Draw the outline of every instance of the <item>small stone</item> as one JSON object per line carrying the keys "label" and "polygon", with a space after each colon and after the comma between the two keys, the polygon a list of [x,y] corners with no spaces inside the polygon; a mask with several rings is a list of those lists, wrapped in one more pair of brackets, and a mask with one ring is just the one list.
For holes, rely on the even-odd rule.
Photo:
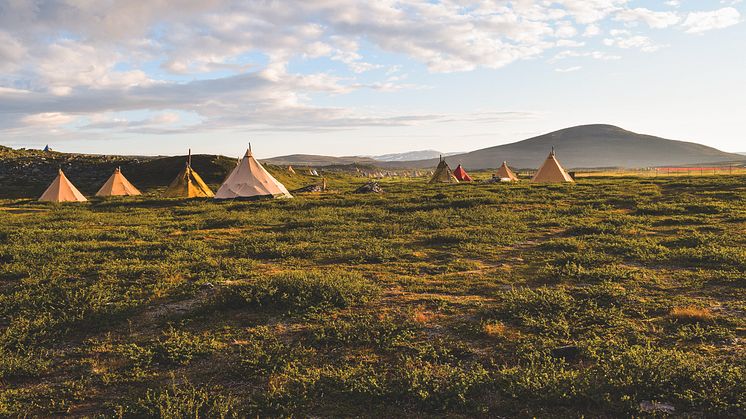
{"label": "small stone", "polygon": [[640,410],[647,413],[666,413],[670,414],[675,413],[676,410],[674,406],[668,403],[651,401],[642,401],[639,405]]}
{"label": "small stone", "polygon": [[368,182],[353,192],[358,194],[363,193],[383,193],[383,189],[380,186],[378,182]]}

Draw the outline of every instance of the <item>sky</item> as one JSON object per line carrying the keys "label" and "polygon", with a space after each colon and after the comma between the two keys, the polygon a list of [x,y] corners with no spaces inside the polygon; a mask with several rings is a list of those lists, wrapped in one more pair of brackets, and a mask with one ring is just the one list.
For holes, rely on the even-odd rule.
{"label": "sky", "polygon": [[194,153],[241,155],[249,142],[258,158],[290,154],[369,155],[430,149],[447,152],[468,151],[512,142],[575,125],[606,122],[636,132],[705,144],[727,151],[746,151],[746,3],[742,0],[683,0],[653,1],[613,0],[375,0],[230,0],[0,0],[0,145],[41,149],[46,144],[59,151],[132,155],[178,155],[190,147]]}

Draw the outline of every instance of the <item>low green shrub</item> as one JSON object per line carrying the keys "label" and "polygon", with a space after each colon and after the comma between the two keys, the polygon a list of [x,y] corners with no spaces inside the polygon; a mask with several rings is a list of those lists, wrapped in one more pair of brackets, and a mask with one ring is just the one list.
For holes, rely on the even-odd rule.
{"label": "low green shrub", "polygon": [[133,402],[125,402],[114,407],[112,414],[119,417],[134,418],[155,418],[172,419],[195,418],[236,418],[241,417],[237,399],[220,386],[195,386],[187,381],[178,384],[174,378],[169,388],[148,389],[143,397]]}
{"label": "low green shrub", "polygon": [[303,311],[328,307],[337,307],[341,308],[370,301],[378,295],[379,287],[359,274],[352,272],[332,271],[323,272],[317,271],[303,272],[299,271],[263,276],[242,284],[228,286],[229,292],[245,304],[292,311]]}

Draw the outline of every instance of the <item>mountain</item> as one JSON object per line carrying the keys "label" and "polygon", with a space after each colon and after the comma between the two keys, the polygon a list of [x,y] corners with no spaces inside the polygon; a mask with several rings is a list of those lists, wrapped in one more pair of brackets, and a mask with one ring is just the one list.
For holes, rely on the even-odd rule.
{"label": "mountain", "polygon": [[316,167],[335,165],[346,165],[355,163],[366,164],[373,164],[378,162],[370,157],[347,156],[343,157],[338,157],[317,155],[293,154],[294,155],[279,156],[266,159],[261,159],[262,164],[265,162],[270,164],[279,165],[318,166]]}
{"label": "mountain", "polygon": [[376,156],[372,156],[372,159],[385,162],[406,161],[424,160],[437,158],[440,156],[447,156],[459,154],[454,152],[446,153],[434,150],[420,150],[418,151],[412,151],[408,152],[387,154]]}
{"label": "mountain", "polygon": [[[714,148],[695,143],[671,140],[653,136],[635,133],[612,125],[595,124],[578,126],[564,129],[517,142],[450,156],[447,161],[454,168],[458,163],[471,170],[479,169],[496,168],[505,160],[513,167],[522,168],[537,168],[545,159],[554,146],[559,160],[566,168],[589,168],[612,167],[638,168],[658,166],[686,165],[732,161],[745,161],[744,157],[738,154],[724,152]],[[438,158],[405,162],[390,162],[383,164],[387,167],[401,167],[422,168],[433,167],[438,163]]]}

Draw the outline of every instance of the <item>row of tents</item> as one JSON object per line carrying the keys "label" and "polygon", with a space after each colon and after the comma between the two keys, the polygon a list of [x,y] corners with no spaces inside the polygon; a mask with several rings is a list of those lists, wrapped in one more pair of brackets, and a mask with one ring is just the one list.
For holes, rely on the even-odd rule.
{"label": "row of tents", "polygon": [[[181,198],[210,197],[221,199],[249,198],[267,196],[286,198],[293,198],[285,186],[274,178],[253,156],[250,146],[245,155],[231,172],[216,193],[209,188],[196,171],[191,166],[191,151],[188,157],[185,166],[168,186],[162,196],[170,198]],[[58,175],[41,196],[38,201],[53,202],[82,202],[87,200],[83,194],[74,186],[60,168]],[[99,197],[141,195],[140,191],[126,179],[118,167],[111,176],[95,195]]]}
{"label": "row of tents", "polygon": [[[191,165],[191,150],[184,167],[166,189],[163,196],[170,198],[179,198],[212,197],[216,199],[233,199],[263,197],[292,198],[286,187],[271,175],[253,156],[250,146],[243,157],[214,194]],[[57,176],[41,196],[38,201],[53,202],[80,202],[87,201],[86,197],[74,186],[60,169]],[[118,167],[95,195],[98,197],[141,195],[140,191],[126,179]],[[575,182],[560,164],[553,151],[532,179],[532,182]],[[448,183],[469,182],[473,180],[460,164],[453,172],[442,157],[429,183]],[[518,177],[508,166],[507,162],[504,162],[493,177],[500,181],[517,181]]]}
{"label": "row of tents", "polygon": [[[553,148],[550,154],[531,180],[531,182],[544,183],[553,183],[574,182],[573,178],[562,166],[556,157],[554,149]],[[441,157],[438,165],[429,183],[447,183],[470,182],[474,180],[471,177],[459,163],[455,170],[451,170],[445,160]],[[511,170],[506,161],[504,162],[493,176],[493,181],[508,182],[513,182],[519,180],[518,176]]]}

